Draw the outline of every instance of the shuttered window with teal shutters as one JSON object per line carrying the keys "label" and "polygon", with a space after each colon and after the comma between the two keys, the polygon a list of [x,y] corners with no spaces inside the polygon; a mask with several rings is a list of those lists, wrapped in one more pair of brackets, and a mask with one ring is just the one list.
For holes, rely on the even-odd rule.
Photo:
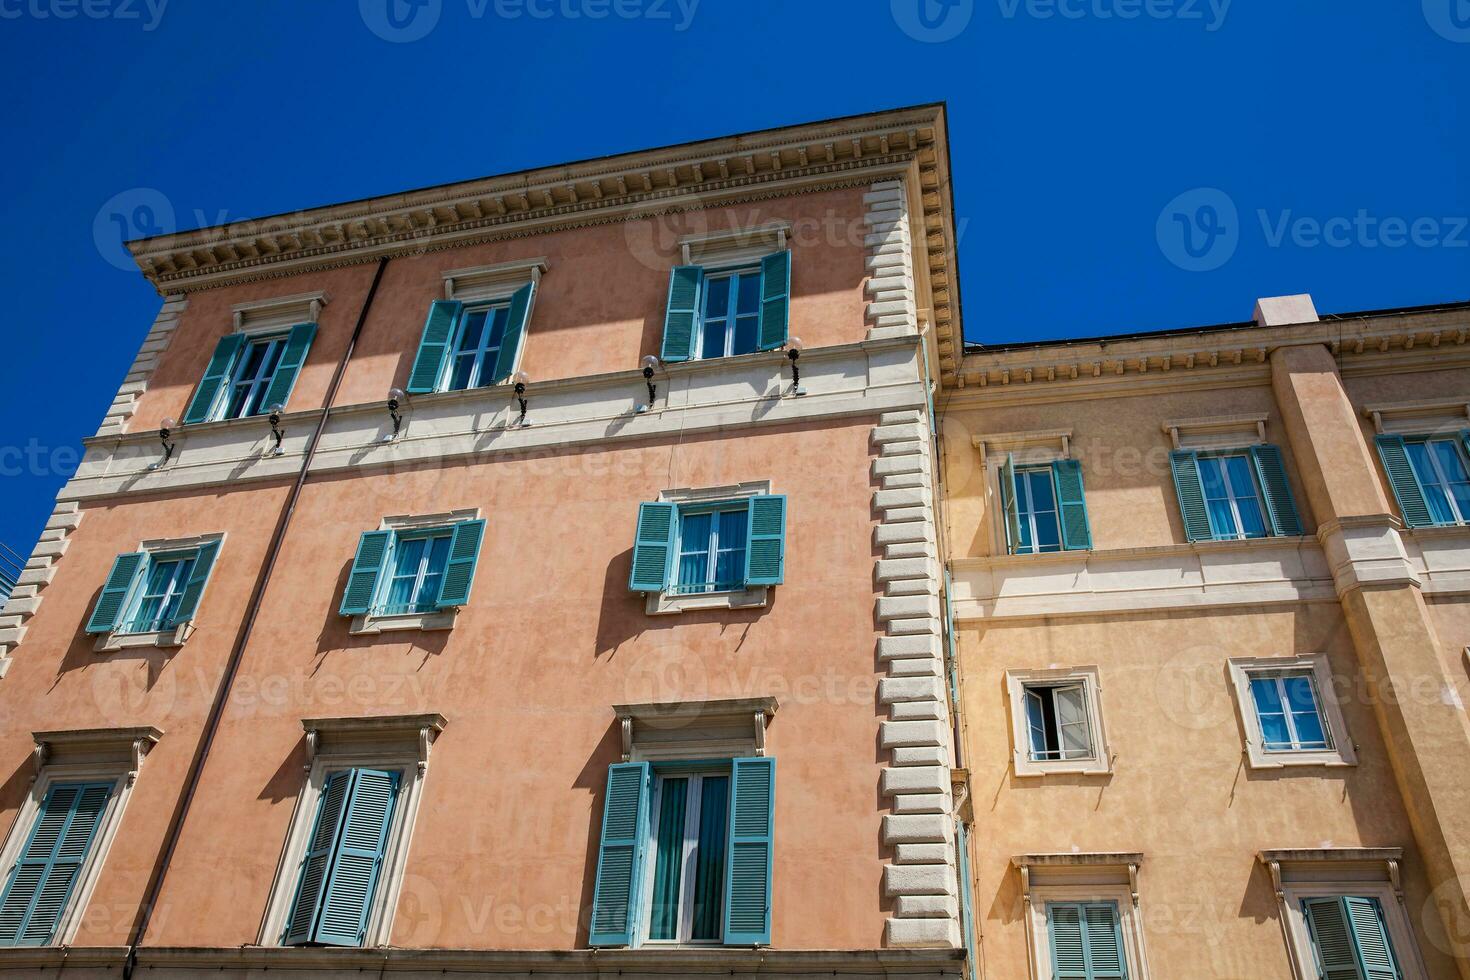
{"label": "shuttered window with teal shutters", "polygon": [[630,577],[630,591],[644,593],[662,593],[667,585],[674,548],[676,505],[664,502],[642,502],[639,507]]}
{"label": "shuttered window with teal shutters", "polygon": [[1125,980],[1128,974],[1118,906],[1116,902],[1047,902],[1046,911],[1053,980]]}
{"label": "shuttered window with teal shutters", "polygon": [[1304,899],[1302,903],[1303,914],[1307,924],[1318,973],[1322,980],[1402,980],[1402,974],[1388,932],[1382,909],[1376,898],[1345,896]]}
{"label": "shuttered window with teal shutters", "polygon": [[35,821],[14,865],[10,868],[0,899],[0,946],[40,946],[54,943],[57,928],[75,891],[113,791],[113,782],[53,782],[44,795]]}
{"label": "shuttered window with teal shutters", "polygon": [[771,940],[771,889],[773,864],[775,759],[771,756],[732,759],[732,768],[728,852],[726,863],[726,898],[724,940],[725,945],[768,945]]}
{"label": "shuttered window with teal shutters", "polygon": [[282,942],[287,945],[359,946],[364,940],[398,798],[400,772],[355,767],[328,775],[298,876],[296,889]]}
{"label": "shuttered window with teal shutters", "polygon": [[1233,540],[1268,536],[1299,535],[1302,529],[1279,447],[1262,443],[1239,451],[1213,451],[1179,450],[1171,453],[1171,468],[1188,541]]}
{"label": "shuttered window with teal shutters", "polygon": [[339,610],[342,616],[397,615],[447,609],[469,603],[486,523],[482,518],[435,527],[406,530],[380,530],[361,533]]}
{"label": "shuttered window with teal shutters", "polygon": [[1378,435],[1375,440],[1382,463],[1405,524],[1410,527],[1445,526],[1470,523],[1470,433],[1462,432],[1455,436],[1408,437],[1397,435]]}
{"label": "shuttered window with teal shutters", "polygon": [[695,343],[699,332],[697,328],[704,272],[702,266],[675,266],[671,271],[666,307],[665,324],[660,359],[669,362],[688,361],[694,356]]}
{"label": "shuttered window with teal shutters", "polygon": [[646,843],[651,773],[648,763],[619,763],[609,767],[604,804],[589,939],[592,946],[631,946],[636,944],[639,927],[637,916]]}
{"label": "shuttered window with teal shutters", "polygon": [[758,348],[763,351],[776,349],[786,344],[788,338],[791,270],[791,258],[789,250],[781,250],[765,257],[761,262],[761,302],[759,326]]}
{"label": "shuttered window with teal shutters", "polygon": [[184,424],[192,424],[210,420],[221,391],[229,379],[237,357],[246,339],[243,334],[233,333],[223,337],[218,341],[201,381],[194,393],[183,417]]}
{"label": "shuttered window with teal shutters", "polygon": [[123,617],[132,588],[146,566],[148,555],[144,552],[123,553],[116,557],[89,619],[86,630],[90,634],[104,634],[113,632]]}
{"label": "shuttered window with teal shutters", "polygon": [[158,632],[172,629],[195,618],[221,545],[220,540],[214,538],[195,548],[149,552],[124,553],[116,558],[85,629],[90,634],[124,633],[129,634]]}
{"label": "shuttered window with teal shutters", "polygon": [[268,413],[275,406],[286,407],[300,371],[307,357],[317,330],[316,323],[296,324],[285,333],[257,335],[234,333],[221,338],[184,415],[185,424],[246,417]]}
{"label": "shuttered window with teal shutters", "polygon": [[410,394],[429,393],[437,390],[456,325],[463,309],[462,302],[450,300],[439,300],[431,303],[406,389]]}
{"label": "shuttered window with teal shutters", "polygon": [[1056,460],[1049,465],[1017,467],[1009,454],[1000,469],[1001,509],[1004,516],[1007,549],[1010,554],[1031,554],[1064,550],[1089,550],[1092,546],[1080,462],[1069,459]]}

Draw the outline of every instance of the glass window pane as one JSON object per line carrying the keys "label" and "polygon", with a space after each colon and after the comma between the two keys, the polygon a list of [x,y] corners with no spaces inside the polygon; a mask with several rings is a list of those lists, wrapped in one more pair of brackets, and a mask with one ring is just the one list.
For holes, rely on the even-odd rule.
{"label": "glass window pane", "polygon": [[759,272],[749,272],[739,276],[737,300],[737,313],[742,314],[755,314],[759,308],[761,277]]}
{"label": "glass window pane", "polygon": [[724,317],[727,312],[730,288],[730,276],[719,276],[705,279],[705,303],[704,312],[706,317]]}
{"label": "glass window pane", "polygon": [[486,318],[485,311],[476,311],[465,314],[458,350],[463,352],[477,350],[480,346],[480,340]]}
{"label": "glass window pane", "polygon": [[703,325],[703,329],[700,354],[701,358],[716,358],[725,356],[726,319],[706,319]]}
{"label": "glass window pane", "polygon": [[1262,713],[1258,715],[1265,746],[1269,750],[1290,749],[1292,746],[1284,715],[1279,713]]}
{"label": "glass window pane", "polygon": [[1257,498],[1243,498],[1236,502],[1240,517],[1241,531],[1246,537],[1263,537],[1266,533],[1265,523]]}
{"label": "glass window pane", "polygon": [[1060,732],[1060,741],[1064,758],[1086,758],[1092,755],[1092,750],[1083,690],[1080,686],[1054,689],[1056,715]]}
{"label": "glass window pane", "polygon": [[1042,552],[1055,551],[1060,550],[1059,528],[1057,514],[1053,511],[1036,515],[1036,550]]}
{"label": "glass window pane", "polygon": [[710,539],[713,515],[704,513],[684,515],[681,519],[680,532],[680,556],[677,583],[677,592],[701,591],[708,580]]}
{"label": "glass window pane", "polygon": [[1433,450],[1445,478],[1452,482],[1464,482],[1466,478],[1466,473],[1461,456],[1454,443],[1449,440],[1440,440],[1433,443]]}
{"label": "glass window pane", "polygon": [[1219,460],[1212,457],[1202,457],[1197,461],[1203,490],[1207,499],[1222,499],[1228,497],[1228,494]]}
{"label": "glass window pane", "polygon": [[1300,713],[1293,713],[1292,720],[1296,730],[1298,741],[1298,748],[1307,749],[1326,748],[1326,741],[1320,716],[1316,711],[1312,711]]}
{"label": "glass window pane", "polygon": [[718,516],[718,548],[715,587],[719,589],[731,589],[739,587],[743,580],[746,546],[747,510],[723,511]]}
{"label": "glass window pane", "polygon": [[1026,475],[1029,484],[1032,508],[1036,511],[1046,511],[1055,509],[1051,473],[1047,470],[1029,471]]}
{"label": "glass window pane", "polygon": [[700,824],[694,881],[692,940],[717,940],[722,938],[724,875],[728,813],[728,777],[705,775],[702,780]]}
{"label": "glass window pane", "polygon": [[453,361],[451,375],[447,385],[447,390],[464,390],[470,386],[477,361],[477,354],[473,352],[457,354]]}
{"label": "glass window pane", "polygon": [[1316,712],[1316,701],[1312,684],[1309,678],[1305,676],[1290,676],[1282,678],[1282,685],[1285,689],[1287,704],[1293,712],[1309,711]]}
{"label": "glass window pane", "polygon": [[265,359],[260,371],[250,398],[245,407],[245,414],[250,415],[263,414],[271,407],[263,403],[269,387],[269,383],[275,372],[284,349],[284,343],[279,340],[273,340],[266,343]]}
{"label": "glass window pane", "polygon": [[1245,456],[1229,456],[1226,460],[1230,485],[1234,495],[1239,499],[1253,498],[1257,495],[1249,461]]}
{"label": "glass window pane", "polygon": [[1046,748],[1045,720],[1041,693],[1028,689],[1025,693],[1028,730],[1032,761],[1047,758]]}
{"label": "glass window pane", "polygon": [[1238,535],[1233,512],[1227,499],[1207,500],[1207,509],[1213,535],[1218,538],[1230,538]]}
{"label": "glass window pane", "polygon": [[174,619],[195,564],[195,559],[191,557],[175,563],[175,571],[169,584],[170,590],[160,611],[157,628],[166,629],[176,625]]}
{"label": "glass window pane", "polygon": [[1250,680],[1251,691],[1258,713],[1283,712],[1283,708],[1277,687],[1273,678],[1257,677]]}
{"label": "glass window pane", "polygon": [[490,327],[485,343],[486,348],[498,348],[501,344],[508,320],[509,312],[509,307],[496,307],[488,312]]}
{"label": "glass window pane", "polygon": [[735,335],[732,341],[732,354],[745,354],[755,352],[758,339],[758,319],[754,316],[742,316],[736,319]]}
{"label": "glass window pane", "polygon": [[687,802],[688,778],[665,778],[661,782],[654,879],[652,890],[649,939],[662,940],[677,939],[683,860],[684,826]]}

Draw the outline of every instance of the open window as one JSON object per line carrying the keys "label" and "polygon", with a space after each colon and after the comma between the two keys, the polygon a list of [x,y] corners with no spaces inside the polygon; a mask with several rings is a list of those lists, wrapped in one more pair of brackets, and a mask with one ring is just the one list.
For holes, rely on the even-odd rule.
{"label": "open window", "polygon": [[713,359],[781,348],[788,340],[791,284],[791,253],[786,247],[784,227],[774,226],[745,233],[710,236],[682,242],[685,263],[671,269],[661,356],[666,362]]}
{"label": "open window", "polygon": [[264,328],[248,332],[235,332],[221,337],[182,420],[187,424],[242,418],[267,414],[277,408],[286,406],[298,375],[307,357],[317,330],[316,322],[305,322],[282,328]]}
{"label": "open window", "polygon": [[1405,524],[1410,527],[1448,526],[1470,524],[1470,429],[1454,434],[1409,435],[1381,434],[1374,441]]}
{"label": "open window", "polygon": [[1013,770],[1017,776],[1034,776],[1057,772],[1105,774],[1112,770],[1102,721],[1098,670],[1093,666],[1067,669],[1006,672],[1012,721]]}
{"label": "open window", "polygon": [[213,534],[199,537],[145,541],[138,551],[117,555],[87,622],[86,632],[99,637],[95,648],[102,653],[135,646],[180,646],[189,638],[223,541],[223,535]]}
{"label": "open window", "polygon": [[379,530],[362,532],[339,610],[343,616],[352,617],[352,633],[375,633],[399,629],[447,629],[453,626],[457,610],[469,601],[486,522],[473,509],[445,514],[386,518]]}

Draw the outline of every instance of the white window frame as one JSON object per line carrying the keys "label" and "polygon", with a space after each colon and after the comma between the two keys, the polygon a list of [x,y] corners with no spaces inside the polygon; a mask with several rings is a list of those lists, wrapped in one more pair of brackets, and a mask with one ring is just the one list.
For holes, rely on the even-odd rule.
{"label": "white window frame", "polygon": [[[258,412],[232,416],[225,415],[234,391],[242,382],[243,369],[248,362],[250,349],[255,345],[278,343],[280,347],[280,354],[273,369],[268,373],[258,376],[250,383],[251,393],[247,398],[247,402],[259,391],[262,397],[269,388],[280,366],[280,357],[284,356],[286,345],[289,339],[289,330],[283,331],[277,327],[252,331],[242,331],[245,335],[244,342],[236,353],[227,378],[221,387],[209,416],[209,421],[234,421],[263,417],[269,413],[271,406],[262,403]],[[266,361],[270,357],[267,350]]]}
{"label": "white window frame", "polygon": [[[1008,670],[1006,676],[1012,735],[1012,764],[1014,774],[1019,777],[1041,776],[1051,773],[1070,773],[1103,775],[1112,773],[1111,756],[1107,741],[1102,709],[1099,668],[1093,665],[1059,669],[1027,670]],[[1080,759],[1035,760],[1031,758],[1026,697],[1026,688],[1034,686],[1056,687],[1081,685],[1084,693],[1083,702],[1086,708],[1092,749],[1091,757]]]}
{"label": "white window frame", "polygon": [[[655,772],[655,788],[650,797],[650,845],[641,870],[643,905],[640,918],[640,945],[660,947],[680,947],[705,948],[723,946],[723,937],[698,941],[691,938],[693,922],[694,880],[697,864],[689,860],[697,843],[702,797],[702,778],[707,775],[722,775],[730,780],[730,792],[734,792],[732,769],[670,769]],[[657,862],[657,846],[663,781],[669,778],[685,778],[690,781],[686,799],[681,857],[680,908],[678,913],[675,939],[650,939],[654,882]],[[723,756],[703,756],[715,761],[727,758]],[[722,918],[725,900],[723,894],[720,899]],[[727,846],[731,829],[726,827]]]}
{"label": "white window frame", "polygon": [[[388,727],[377,740],[346,740],[337,745],[329,732],[323,736],[308,726],[307,742],[311,754],[305,784],[297,799],[271,889],[266,912],[256,941],[259,946],[283,947],[284,934],[297,889],[299,877],[328,776],[336,772],[357,767],[399,771],[400,781],[383,858],[361,948],[385,947],[389,940],[428,767],[429,747],[444,723],[441,717],[436,724],[427,721],[420,727]],[[363,719],[365,727],[379,721],[391,726],[393,719]]]}
{"label": "white window frame", "polygon": [[1032,474],[1043,474],[1051,484],[1053,497],[1052,513],[1055,519],[1057,543],[1055,548],[1044,551],[1040,548],[1035,507],[1023,512],[1022,505],[1021,483],[1025,485],[1025,499],[1029,505],[1032,499],[1030,480],[1019,481],[1011,489],[1016,501],[1018,521],[1024,516],[1028,523],[1032,542],[1030,550],[1021,550],[1021,542],[1015,542],[1015,549],[1011,553],[1017,555],[1049,554],[1064,551],[1060,513],[1060,501],[1054,472],[1049,463],[1028,463],[1014,466],[1014,473],[1019,477],[1024,474],[1028,477]]}
{"label": "white window frame", "polygon": [[999,556],[1025,557],[1034,560],[1040,555],[1055,557],[1066,554],[1065,548],[1055,552],[1011,553],[1007,535],[1003,485],[1005,463],[1009,455],[1016,469],[1048,466],[1057,461],[1071,458],[1072,429],[1058,429],[984,434],[972,436],[971,445],[980,452],[986,479],[987,511],[991,516],[992,554]]}
{"label": "white window frame", "polygon": [[[449,345],[435,387],[435,392],[468,391],[494,386],[480,382],[479,375],[475,377],[476,383],[468,385],[462,389],[450,389],[449,384],[454,372],[454,363],[460,353],[459,349],[470,314],[484,312],[488,321],[494,311],[504,309],[508,311],[511,298],[510,294],[498,297],[465,302],[454,324]],[[519,368],[525,334],[523,330],[521,338],[518,342],[511,372],[511,377]],[[482,335],[481,345],[477,350],[484,351]],[[509,384],[508,378],[498,384]],[[481,360],[482,371],[484,366]]]}
{"label": "white window frame", "polygon": [[[645,611],[647,615],[667,615],[699,610],[761,608],[767,605],[769,587],[762,585],[734,591],[683,594],[673,594],[671,585],[662,592],[646,594]],[[667,489],[660,492],[659,501],[677,504],[675,520],[683,522],[679,510],[710,504],[731,502],[773,492],[770,481],[749,481],[740,484],[716,487]],[[671,580],[677,573],[679,541],[676,533],[670,573]]]}
{"label": "white window frame", "polygon": [[[42,802],[53,784],[80,782],[112,782],[113,788],[96,830],[90,853],[81,868],[65,910],[59,918],[51,946],[71,946],[85,913],[98,878],[112,846],[146,753],[163,733],[156,729],[116,729],[77,734],[77,749],[71,749],[69,733],[37,733],[36,757],[43,762],[0,847],[0,889],[3,889],[39,815]],[[52,751],[59,755],[55,763],[45,761]],[[118,747],[120,751],[109,750],[109,744]]]}
{"label": "white window frame", "polygon": [[[169,629],[146,632],[128,632],[125,628],[141,596],[140,589],[146,588],[147,568],[134,584],[125,598],[117,628],[112,632],[98,636],[93,647],[95,653],[111,653],[125,649],[142,647],[171,648],[182,647],[195,631],[194,620],[182,622]],[[182,538],[144,540],[133,550],[148,553],[150,565],[153,555],[181,551],[197,550],[205,544],[214,541],[220,542],[220,547],[215,556],[216,567],[224,547],[225,533],[211,533]],[[200,603],[202,608],[205,594],[201,594]]]}
{"label": "white window frame", "polygon": [[1401,898],[1390,883],[1346,879],[1335,881],[1286,882],[1281,886],[1282,902],[1287,917],[1286,926],[1295,980],[1319,980],[1309,929],[1301,907],[1304,899],[1351,896],[1376,899],[1382,911],[1396,958],[1405,980],[1428,980],[1412,927]]}
{"label": "white window frame", "polygon": [[[1330,664],[1325,654],[1309,654],[1300,656],[1268,658],[1232,658],[1228,664],[1249,766],[1253,769],[1278,769],[1297,766],[1356,766],[1355,747],[1345,722],[1336,696]],[[1321,720],[1330,744],[1329,748],[1289,751],[1266,751],[1250,683],[1253,675],[1309,672],[1312,676]]]}
{"label": "white window frame", "polygon": [[[705,267],[700,283],[696,324],[696,335],[691,354],[690,361],[713,361],[752,354],[762,353],[759,348],[759,326],[760,304],[759,295],[764,289],[764,274],[759,259],[752,263],[746,262],[724,262],[716,266]],[[706,357],[703,353],[703,337],[706,318],[706,292],[709,280],[715,278],[732,278],[754,273],[759,284],[756,314],[757,320],[757,346],[753,350],[737,354],[732,352],[735,332],[735,318],[727,314],[731,306],[727,300],[726,331],[722,353]],[[739,305],[732,286],[732,299]]]}
{"label": "white window frame", "polygon": [[[1248,449],[1234,448],[1200,450],[1193,460],[1213,540],[1222,541],[1246,541],[1272,536],[1272,529],[1263,491],[1255,470],[1255,464]],[[1205,480],[1202,467],[1206,458],[1219,461],[1220,472],[1228,495],[1226,499],[1235,528],[1234,535],[1222,536],[1214,526],[1214,521],[1209,512],[1210,498],[1204,493]],[[1252,536],[1245,534],[1238,501],[1240,497],[1226,462],[1232,458],[1244,459],[1247,469],[1253,498],[1256,502],[1263,530],[1263,534]]]}
{"label": "white window frame", "polygon": [[1029,885],[1028,919],[1033,972],[1032,977],[1049,978],[1053,976],[1046,908],[1048,902],[1113,902],[1118,909],[1128,976],[1131,980],[1149,980],[1142,927],[1142,918],[1129,885],[1104,883],[1086,884],[1038,884]]}
{"label": "white window frame", "polygon": [[[409,630],[431,631],[452,629],[456,622],[460,607],[452,607],[447,609],[397,614],[380,614],[371,612],[353,616],[349,628],[350,635],[376,635],[386,632]],[[393,543],[396,547],[398,533],[434,529],[481,517],[479,508],[467,508],[448,512],[420,515],[396,515],[383,518],[378,529],[395,532]],[[373,608],[377,607],[391,577],[388,563],[392,561],[394,548],[386,555],[373,600]]]}

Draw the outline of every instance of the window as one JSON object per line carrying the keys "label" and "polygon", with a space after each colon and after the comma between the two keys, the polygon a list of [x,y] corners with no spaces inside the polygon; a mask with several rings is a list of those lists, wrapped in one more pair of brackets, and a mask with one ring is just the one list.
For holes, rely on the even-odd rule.
{"label": "window", "polygon": [[774,757],[756,756],[695,763],[628,762],[609,766],[591,926],[591,945],[635,947],[644,943],[758,945],[770,944],[770,891],[773,841]]}
{"label": "window", "polygon": [[40,946],[52,944],[60,918],[67,908],[114,791],[114,782],[57,782],[50,785],[0,894],[0,946]]}
{"label": "window", "polygon": [[123,554],[116,557],[89,619],[86,632],[104,637],[97,648],[102,652],[132,645],[179,645],[187,639],[190,625],[197,613],[223,539],[219,535],[144,543],[143,550]]}
{"label": "window", "polygon": [[467,604],[472,588],[486,521],[474,517],[474,510],[417,517],[396,517],[385,519],[385,528],[361,533],[340,607],[341,615],[353,618],[351,632],[372,634],[395,629],[442,629],[452,627],[457,609]]}
{"label": "window", "polygon": [[1017,776],[1042,775],[1055,772],[1106,774],[1111,771],[1101,712],[1098,668],[1090,667],[1006,672],[1011,709],[1014,771]]}
{"label": "window", "polygon": [[286,405],[316,332],[316,323],[300,323],[283,332],[246,334],[233,333],[221,338],[185,413],[184,422],[188,424],[242,418],[268,413],[274,405]]}
{"label": "window", "polygon": [[1433,522],[1438,525],[1462,524],[1470,522],[1470,477],[1467,472],[1464,450],[1455,439],[1443,438],[1406,440],[1406,447],[1412,468],[1421,488]]}
{"label": "window", "polygon": [[743,587],[746,555],[748,506],[742,501],[738,506],[721,509],[697,510],[680,510],[679,548],[679,564],[675,591],[681,594],[692,594],[731,591]]}
{"label": "window", "polygon": [[1399,966],[1379,900],[1372,897],[1345,896],[1339,897],[1304,899],[1301,905],[1319,975],[1336,980],[1400,980],[1404,975]]}
{"label": "window", "polygon": [[1171,453],[1171,465],[1188,541],[1211,541],[1243,540],[1268,536],[1294,536],[1303,533],[1280,451],[1275,445],[1262,443],[1237,451],[1177,450]]}
{"label": "window", "polygon": [[649,870],[648,942],[720,943],[723,932],[724,882],[729,802],[729,771],[714,772],[661,774],[656,776],[653,802],[654,826],[651,833],[654,844]]}
{"label": "window", "polygon": [[1010,554],[1034,554],[1067,550],[1089,550],[1092,545],[1080,465],[1079,461],[1065,458],[1038,465],[1016,466],[1013,455],[1005,455],[999,470],[999,477],[1007,547]]}
{"label": "window", "polygon": [[1276,768],[1295,765],[1349,765],[1355,763],[1355,752],[1335,698],[1330,667],[1323,654],[1281,658],[1239,658],[1230,660],[1230,674],[1244,726],[1248,759],[1252,768]]}
{"label": "window", "polygon": [[536,283],[533,279],[509,294],[468,303],[460,300],[441,300],[432,302],[407,384],[407,391],[412,394],[465,390],[498,384],[507,380],[516,368],[534,299]]}
{"label": "window", "polygon": [[661,500],[639,504],[629,590],[647,595],[647,610],[652,614],[679,612],[696,608],[734,608],[765,605],[765,588],[783,582],[786,527],[786,497],[762,492],[769,487],[763,482],[703,490],[666,491]]}
{"label": "window", "polygon": [[1032,761],[1042,761],[1092,758],[1091,732],[1087,714],[1085,685],[1081,684],[1026,685],[1024,689],[1026,708],[1029,752]]}
{"label": "window", "polygon": [[1051,959],[1052,975],[1056,980],[1124,980],[1128,976],[1118,902],[1046,902],[1047,933]]}
{"label": "window", "polygon": [[[788,337],[791,263],[789,250],[782,249],[763,256],[758,262],[713,268],[687,264],[674,267],[671,271],[661,358],[669,362],[713,359],[783,347]],[[736,257],[726,255],[727,263]]]}

